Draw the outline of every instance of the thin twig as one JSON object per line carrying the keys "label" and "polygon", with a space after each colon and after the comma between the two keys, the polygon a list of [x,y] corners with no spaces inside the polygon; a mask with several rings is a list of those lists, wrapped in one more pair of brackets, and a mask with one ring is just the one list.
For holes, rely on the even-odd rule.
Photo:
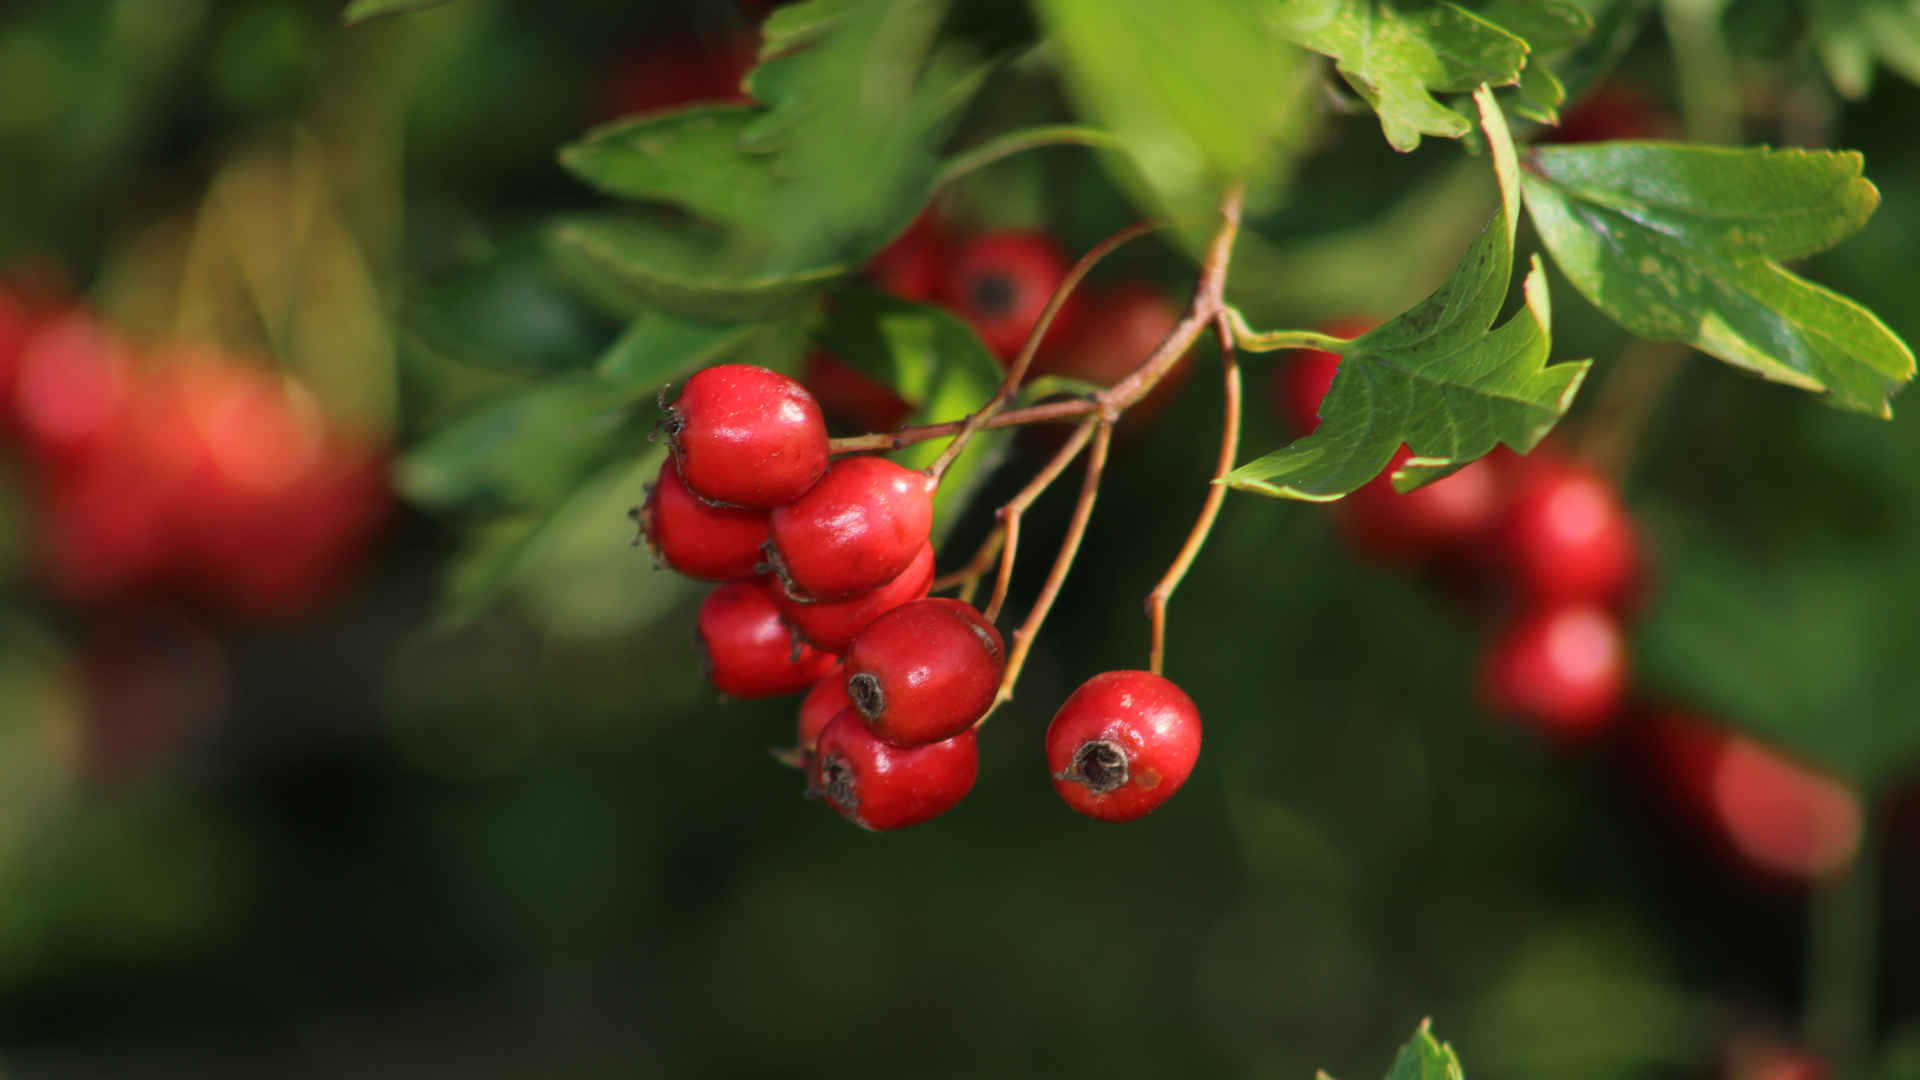
{"label": "thin twig", "polygon": [[[877,433],[831,439],[829,443],[829,453],[836,455],[869,452],[888,452],[924,441],[957,434],[969,421],[965,418],[886,433]],[[996,429],[1038,423],[1077,420],[1096,410],[1098,406],[1094,398],[1077,398],[1071,400],[1055,401],[998,413],[979,426],[985,429]]]}
{"label": "thin twig", "polygon": [[935,179],[935,186],[943,186],[975,170],[1026,150],[1047,146],[1063,146],[1076,145],[1097,148],[1120,149],[1124,145],[1119,139],[1104,130],[1076,125],[1063,124],[1035,127],[1013,132],[958,153],[941,168]]}
{"label": "thin twig", "polygon": [[1089,271],[1103,259],[1125,243],[1163,227],[1163,223],[1149,222],[1134,225],[1115,233],[1083,255],[1069,271],[1051,296],[1031,329],[995,395],[965,421],[953,439],[925,472],[937,481],[964,449],[975,433],[1013,400],[1032,363],[1041,342],[1062,308]]}
{"label": "thin twig", "polygon": [[1087,444],[1099,422],[1098,418],[1090,417],[1077,428],[1071,437],[1021,491],[999,510],[1003,540],[994,590],[988,605],[982,612],[989,623],[997,619],[1004,606],[1010,587],[1012,571],[1017,552],[1022,514],[1059,476]]}
{"label": "thin twig", "polygon": [[[1102,416],[1092,425],[1092,440],[1081,490],[1066,533],[1047,579],[1026,618],[1014,634],[1001,684],[993,704],[993,709],[1012,698],[1013,690],[1035,639],[1062,587],[1084,537],[1097,495],[1108,452],[1113,426],[1111,418]],[[993,713],[991,708],[974,726],[979,727]]]}
{"label": "thin twig", "polygon": [[1169,600],[1191,567],[1215,523],[1227,489],[1222,481],[1236,461],[1241,424],[1242,400],[1242,378],[1235,351],[1233,329],[1224,312],[1216,317],[1215,326],[1222,349],[1225,401],[1220,451],[1205,501],[1184,543],[1165,573],[1147,596],[1146,607],[1151,623],[1150,671],[1156,675],[1163,674],[1166,612]]}
{"label": "thin twig", "polygon": [[936,593],[957,588],[957,598],[966,603],[971,603],[979,581],[994,564],[1005,538],[1005,530],[997,524],[964,567],[959,570],[935,578],[928,591]]}

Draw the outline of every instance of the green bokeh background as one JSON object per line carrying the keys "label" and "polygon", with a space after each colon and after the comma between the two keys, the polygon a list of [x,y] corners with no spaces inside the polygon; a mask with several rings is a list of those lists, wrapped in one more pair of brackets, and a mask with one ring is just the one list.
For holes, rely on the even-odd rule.
{"label": "green bokeh background", "polygon": [[[292,627],[221,630],[232,686],[223,722],[128,780],[11,799],[0,818],[0,1070],[24,1076],[1049,1075],[1369,1077],[1428,1015],[1477,1077],[1698,1077],[1736,1032],[1792,1033],[1803,992],[1808,896],[1736,873],[1646,798],[1644,767],[1624,745],[1568,753],[1482,714],[1471,689],[1482,629],[1439,589],[1349,554],[1320,508],[1235,496],[1173,607],[1168,669],[1203,707],[1208,736],[1195,778],[1163,811],[1123,829],[1075,818],[1051,794],[1037,744],[1052,707],[1087,674],[1144,662],[1147,625],[1137,606],[1184,535],[1211,465],[1220,392],[1203,370],[1154,429],[1120,441],[1087,545],[1014,700],[984,731],[979,786],[955,813],[900,835],[866,836],[810,802],[765,749],[791,737],[792,701],[719,703],[701,681],[689,629],[699,594],[623,548],[646,459],[614,468],[508,602],[454,628],[435,622],[443,572],[468,541],[450,522],[403,512],[366,577],[321,618]],[[192,202],[233,146],[304,125],[372,133],[398,160],[400,220],[366,248],[400,345],[400,439],[408,441],[495,389],[496,372],[455,369],[410,338],[405,305],[477,249],[513,251],[525,226],[594,199],[554,165],[553,149],[596,120],[595,87],[621,56],[688,18],[681,5],[480,2],[348,30],[329,1],[46,0],[0,14],[0,262],[49,259],[109,310],[127,236]],[[1695,701],[1880,785],[1876,1029],[1884,1077],[1920,1075],[1920,818],[1903,792],[1899,733],[1920,728],[1920,679],[1906,659],[1920,624],[1920,419],[1849,416],[1693,357],[1656,412],[1625,488],[1660,557],[1662,588],[1637,643],[1647,693]],[[1254,225],[1278,256],[1259,280],[1273,320],[1320,321],[1330,289],[1349,288],[1352,308],[1408,302],[1445,272],[1369,266],[1422,243],[1352,232],[1457,165],[1451,145],[1395,157],[1367,115],[1331,119],[1286,200]],[[1835,143],[1862,149],[1885,203],[1865,233],[1804,269],[1920,337],[1918,91],[1884,73],[1873,98],[1833,113]],[[969,181],[948,209],[983,224],[1051,223],[1082,249],[1132,213],[1082,151],[1047,150]],[[22,557],[8,557],[0,711],[30,725],[90,618],[47,600]],[[606,345],[616,327],[532,284],[495,309],[487,332],[527,363],[563,366]],[[1615,357],[1624,342],[1556,278],[1556,357]],[[1269,359],[1249,365],[1251,452],[1284,438],[1265,407]],[[1143,246],[1113,270],[1177,282],[1187,271],[1173,252]],[[1487,204],[1469,197],[1409,228],[1464,238]],[[1050,551],[1067,509],[1053,496],[1029,520],[1026,551]],[[1657,27],[1627,67],[1665,93]],[[985,528],[979,510],[956,522],[949,561]],[[1034,74],[996,107],[1053,100]],[[18,551],[28,528],[15,498],[0,551]],[[1328,251],[1328,281],[1289,281],[1316,268],[1303,252]],[[19,770],[61,768],[58,756],[21,751]],[[1039,585],[1037,563],[1016,580],[1015,611]],[[698,33],[721,33],[731,15],[695,14]]]}

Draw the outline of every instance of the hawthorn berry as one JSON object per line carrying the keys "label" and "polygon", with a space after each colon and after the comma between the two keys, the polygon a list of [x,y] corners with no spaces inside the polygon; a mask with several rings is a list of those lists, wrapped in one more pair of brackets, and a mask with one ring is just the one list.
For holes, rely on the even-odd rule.
{"label": "hawthorn berry", "polygon": [[682,481],[692,492],[708,502],[749,509],[770,509],[800,497],[825,475],[828,467],[828,435],[819,405],[800,383],[782,374],[753,365],[727,364],[704,369],[690,378],[671,407],[664,425]]}
{"label": "hawthorn berry", "polygon": [[45,321],[26,340],[14,370],[13,407],[15,424],[30,448],[49,459],[63,463],[84,454],[106,437],[119,420],[133,392],[133,375],[124,344],[85,314],[74,312]]}
{"label": "hawthorn berry", "polygon": [[897,430],[913,412],[913,406],[889,387],[827,352],[816,350],[807,356],[801,381],[814,396],[827,416],[862,432],[883,432]]}
{"label": "hawthorn berry", "polygon": [[[1078,314],[1064,333],[1049,334],[1047,346],[1037,353],[1032,370],[1035,375],[1053,374],[1081,380],[1102,386],[1112,386],[1126,377],[1164,341],[1178,323],[1179,311],[1158,288],[1139,281],[1124,281],[1089,290],[1077,296]],[[1145,425],[1177,394],[1192,369],[1191,354],[1183,357],[1140,402],[1128,409],[1122,420],[1123,426]]]}
{"label": "hawthorn berry", "polygon": [[811,770],[810,783],[845,818],[871,831],[884,831],[922,823],[947,811],[970,791],[978,775],[978,749],[976,733],[969,728],[941,741],[910,747],[893,746],[875,737],[863,724],[857,709],[847,708],[834,717],[821,732]]}
{"label": "hawthorn berry", "polygon": [[818,648],[840,653],[849,647],[857,635],[882,614],[909,602],[926,596],[933,580],[935,563],[933,547],[927,542],[909,566],[891,581],[875,589],[844,601],[800,602],[780,591],[777,597],[782,614],[804,640]]}
{"label": "hawthorn berry", "polygon": [[1624,635],[1614,615],[1599,606],[1578,602],[1547,606],[1523,616],[1498,634],[1483,659],[1482,695],[1494,710],[1523,718],[1555,737],[1579,738],[1598,734],[1615,716],[1625,691],[1627,660]]}
{"label": "hawthorn berry", "polygon": [[652,551],[664,564],[687,576],[706,580],[727,581],[753,576],[762,557],[761,548],[770,533],[767,513],[719,507],[705,503],[686,488],[670,455],[663,463],[657,481],[650,486],[645,502],[633,512]]}
{"label": "hawthorn berry", "polygon": [[1486,459],[1475,460],[1450,475],[1404,494],[1393,489],[1392,474],[1411,457],[1411,449],[1403,445],[1381,474],[1334,505],[1334,521],[1354,547],[1376,558],[1398,562],[1417,562],[1452,553],[1491,536],[1498,523],[1503,505],[1503,487],[1496,467]]}
{"label": "hawthorn berry", "polygon": [[714,41],[693,35],[649,41],[645,47],[621,54],[605,81],[601,94],[603,114],[611,119],[704,101],[744,104],[750,100],[741,89],[742,80],[754,64],[758,46],[753,34],[734,34]]}
{"label": "hawthorn berry", "polygon": [[951,598],[928,598],[909,602],[886,612],[861,631],[845,654],[846,691],[869,728],[879,739],[905,747],[941,741],[969,728],[989,710],[997,693],[1005,664],[1004,644],[998,630],[973,606]]}
{"label": "hawthorn berry", "polygon": [[[939,292],[944,303],[972,326],[988,349],[1006,361],[1017,354],[1050,298],[1064,280],[1071,264],[1056,242],[1042,232],[1000,231],[980,235],[963,243],[947,262]],[[1071,328],[1078,305],[1071,300],[1055,319],[1054,329],[1064,334]]]}
{"label": "hawthorn berry", "polygon": [[806,690],[836,662],[833,654],[816,650],[797,639],[780,617],[771,582],[759,578],[720,585],[702,602],[697,621],[697,635],[705,654],[709,678],[720,692],[739,698],[773,697]]}
{"label": "hawthorn berry", "polygon": [[881,291],[907,300],[932,301],[939,292],[943,268],[946,261],[946,240],[931,215],[924,214],[871,258],[865,271]]}
{"label": "hawthorn berry", "polygon": [[1056,792],[1074,810],[1095,819],[1118,822],[1134,820],[1156,809],[1184,784],[1197,760],[1201,742],[1201,719],[1193,700],[1171,681],[1147,671],[1125,670],[1099,673],[1074,691],[1053,717],[1045,737],[1046,756]]}
{"label": "hawthorn berry", "polygon": [[1632,520],[1609,480],[1579,464],[1554,457],[1534,457],[1521,471],[1500,544],[1518,584],[1527,595],[1542,601],[1590,601],[1611,606],[1625,602],[1635,583],[1640,560],[1638,540]]}
{"label": "hawthorn berry", "polygon": [[1739,856],[1762,871],[1791,879],[1808,880],[1827,877],[1846,867],[1858,852],[1862,830],[1862,808],[1858,796],[1844,785],[1756,741],[1731,735],[1720,749],[1711,776],[1710,803],[1717,826]]}
{"label": "hawthorn berry", "polygon": [[1634,85],[1616,80],[1601,84],[1584,98],[1562,113],[1559,125],[1542,131],[1537,141],[1551,143],[1574,143],[1624,140],[1673,138],[1679,134],[1678,125],[1673,115],[1659,106],[1643,91]]}
{"label": "hawthorn berry", "polygon": [[847,600],[889,583],[909,567],[929,540],[933,517],[932,498],[936,483],[926,474],[875,456],[854,456],[835,462],[823,478],[804,495],[774,510],[770,519],[769,559],[792,598],[821,601]]}
{"label": "hawthorn berry", "polygon": [[853,707],[846,691],[843,663],[837,663],[818,680],[803,699],[798,711],[797,722],[797,746],[802,753],[810,754],[814,752],[820,735],[828,723],[843,710]]}

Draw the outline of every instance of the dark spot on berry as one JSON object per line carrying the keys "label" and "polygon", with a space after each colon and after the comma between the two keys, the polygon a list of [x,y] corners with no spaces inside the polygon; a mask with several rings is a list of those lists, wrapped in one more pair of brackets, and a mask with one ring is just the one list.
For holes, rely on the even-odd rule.
{"label": "dark spot on berry", "polygon": [[1123,786],[1129,781],[1129,767],[1124,750],[1114,742],[1106,740],[1089,740],[1077,748],[1067,770],[1057,778],[1080,783],[1095,795],[1106,794]]}
{"label": "dark spot on berry", "polygon": [[850,677],[847,684],[848,695],[860,713],[870,721],[877,721],[885,711],[885,696],[878,677],[868,672],[859,672]]}
{"label": "dark spot on berry", "polygon": [[1011,311],[1018,297],[1018,289],[1007,275],[994,273],[982,275],[973,282],[969,291],[970,300],[976,311],[988,315],[1003,315]]}
{"label": "dark spot on berry", "polygon": [[840,754],[831,752],[821,761],[819,773],[826,797],[844,813],[857,809],[860,803],[858,789],[857,777],[854,770]]}

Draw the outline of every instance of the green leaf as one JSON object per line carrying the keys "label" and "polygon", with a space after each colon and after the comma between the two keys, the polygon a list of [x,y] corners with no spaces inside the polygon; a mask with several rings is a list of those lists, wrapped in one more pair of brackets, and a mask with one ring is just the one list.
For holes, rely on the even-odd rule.
{"label": "green leaf", "polygon": [[1302,46],[1335,59],[1339,73],[1378,114],[1388,143],[1401,152],[1415,150],[1423,133],[1457,139],[1472,129],[1468,120],[1436,100],[1434,94],[1470,91],[1482,83],[1499,86],[1516,84],[1528,56],[1528,42],[1484,18],[1445,0],[1429,3],[1383,0],[1336,0],[1323,12],[1287,13],[1275,20],[1282,33]]}
{"label": "green leaf", "polygon": [[495,402],[446,427],[405,455],[398,468],[399,486],[410,500],[433,509],[484,507],[545,507],[576,484],[581,474],[602,459],[651,388],[589,372],[549,380]]}
{"label": "green leaf", "polygon": [[718,322],[755,320],[775,316],[806,302],[850,273],[848,266],[833,264],[783,272],[735,256],[728,250],[725,238],[689,223],[637,216],[610,216],[565,218],[554,226],[549,236],[557,258],[577,283],[610,306],[634,315],[653,308],[691,319]]}
{"label": "green leaf", "polygon": [[1920,82],[1920,10],[1907,0],[1812,0],[1810,32],[1817,51],[1836,88],[1849,99],[1863,99],[1870,90],[1876,63],[1883,63],[1910,81]]}
{"label": "green leaf", "polygon": [[371,19],[421,10],[442,5],[450,0],[352,0],[345,9],[344,22],[350,25]]}
{"label": "green leaf", "polygon": [[1858,230],[1878,205],[1878,192],[1863,176],[1859,154],[1805,150],[1733,149],[1630,142],[1532,149],[1523,186],[1528,210],[1554,260],[1587,299],[1627,330],[1650,340],[1684,342],[1767,379],[1826,394],[1833,405],[1883,416],[1891,415],[1887,399],[1912,378],[1914,355],[1878,318],[1858,304],[1788,272],[1779,262],[1824,250]]}
{"label": "green leaf", "polygon": [[1431,1032],[1431,1020],[1423,1020],[1412,1039],[1401,1049],[1387,1075],[1385,1080],[1464,1080],[1464,1071],[1452,1047],[1436,1041]]}
{"label": "green leaf", "polygon": [[765,58],[791,52],[811,43],[830,31],[834,25],[855,12],[864,0],[807,0],[778,8],[768,15],[761,28],[761,56]]}
{"label": "green leaf", "polygon": [[1060,52],[1064,76],[1083,113],[1117,135],[1129,151],[1122,179],[1141,178],[1167,210],[1211,210],[1220,189],[1232,180],[1261,178],[1271,172],[1298,128],[1298,58],[1254,5],[1227,0],[1193,0],[1173,5],[1160,0],[1040,0],[1035,6]]}
{"label": "green leaf", "polygon": [[401,326],[416,342],[449,360],[485,370],[536,374],[586,366],[604,342],[607,326],[597,313],[586,307],[537,245],[514,242],[477,263],[411,293],[400,309]]}
{"label": "green leaf", "polygon": [[683,319],[657,312],[646,312],[635,319],[600,359],[596,367],[600,373],[644,390],[662,385],[680,373],[719,363],[756,333],[756,324],[712,324]]}
{"label": "green leaf", "polygon": [[1321,409],[1322,424],[1311,434],[1235,470],[1225,479],[1232,487],[1269,495],[1323,501],[1340,497],[1374,478],[1404,442],[1415,455],[1394,477],[1395,487],[1404,491],[1430,481],[1504,443],[1523,453],[1533,448],[1563,415],[1587,370],[1587,361],[1546,366],[1550,318],[1545,279],[1536,260],[1525,282],[1525,306],[1502,327],[1488,332],[1509,291],[1519,199],[1514,150],[1503,118],[1489,88],[1476,93],[1503,204],[1442,286],[1417,306],[1339,349],[1343,358]]}
{"label": "green leaf", "polygon": [[1595,28],[1592,17],[1582,8],[1565,0],[1498,0],[1475,10],[1481,17],[1527,42],[1529,55],[1511,99],[1516,112],[1532,120],[1549,124],[1558,123],[1558,108],[1566,101],[1566,88],[1548,64],[1581,44]]}
{"label": "green leaf", "polygon": [[752,227],[764,222],[773,198],[772,157],[745,153],[739,147],[740,136],[763,111],[750,105],[700,105],[668,113],[646,115],[601,127],[560,151],[559,160],[573,174],[607,194],[629,199],[671,203],[690,213],[718,223]]}
{"label": "green leaf", "polygon": [[[857,291],[837,297],[831,315],[817,336],[820,345],[838,358],[888,386],[916,407],[907,425],[911,426],[959,419],[982,406],[998,390],[1004,371],[968,325],[944,310],[870,291]],[[1004,453],[1011,431],[982,431],[947,470],[935,499],[936,520],[950,526],[975,488]],[[932,463],[946,443],[932,439],[903,449],[891,456],[900,463],[917,469]]]}

